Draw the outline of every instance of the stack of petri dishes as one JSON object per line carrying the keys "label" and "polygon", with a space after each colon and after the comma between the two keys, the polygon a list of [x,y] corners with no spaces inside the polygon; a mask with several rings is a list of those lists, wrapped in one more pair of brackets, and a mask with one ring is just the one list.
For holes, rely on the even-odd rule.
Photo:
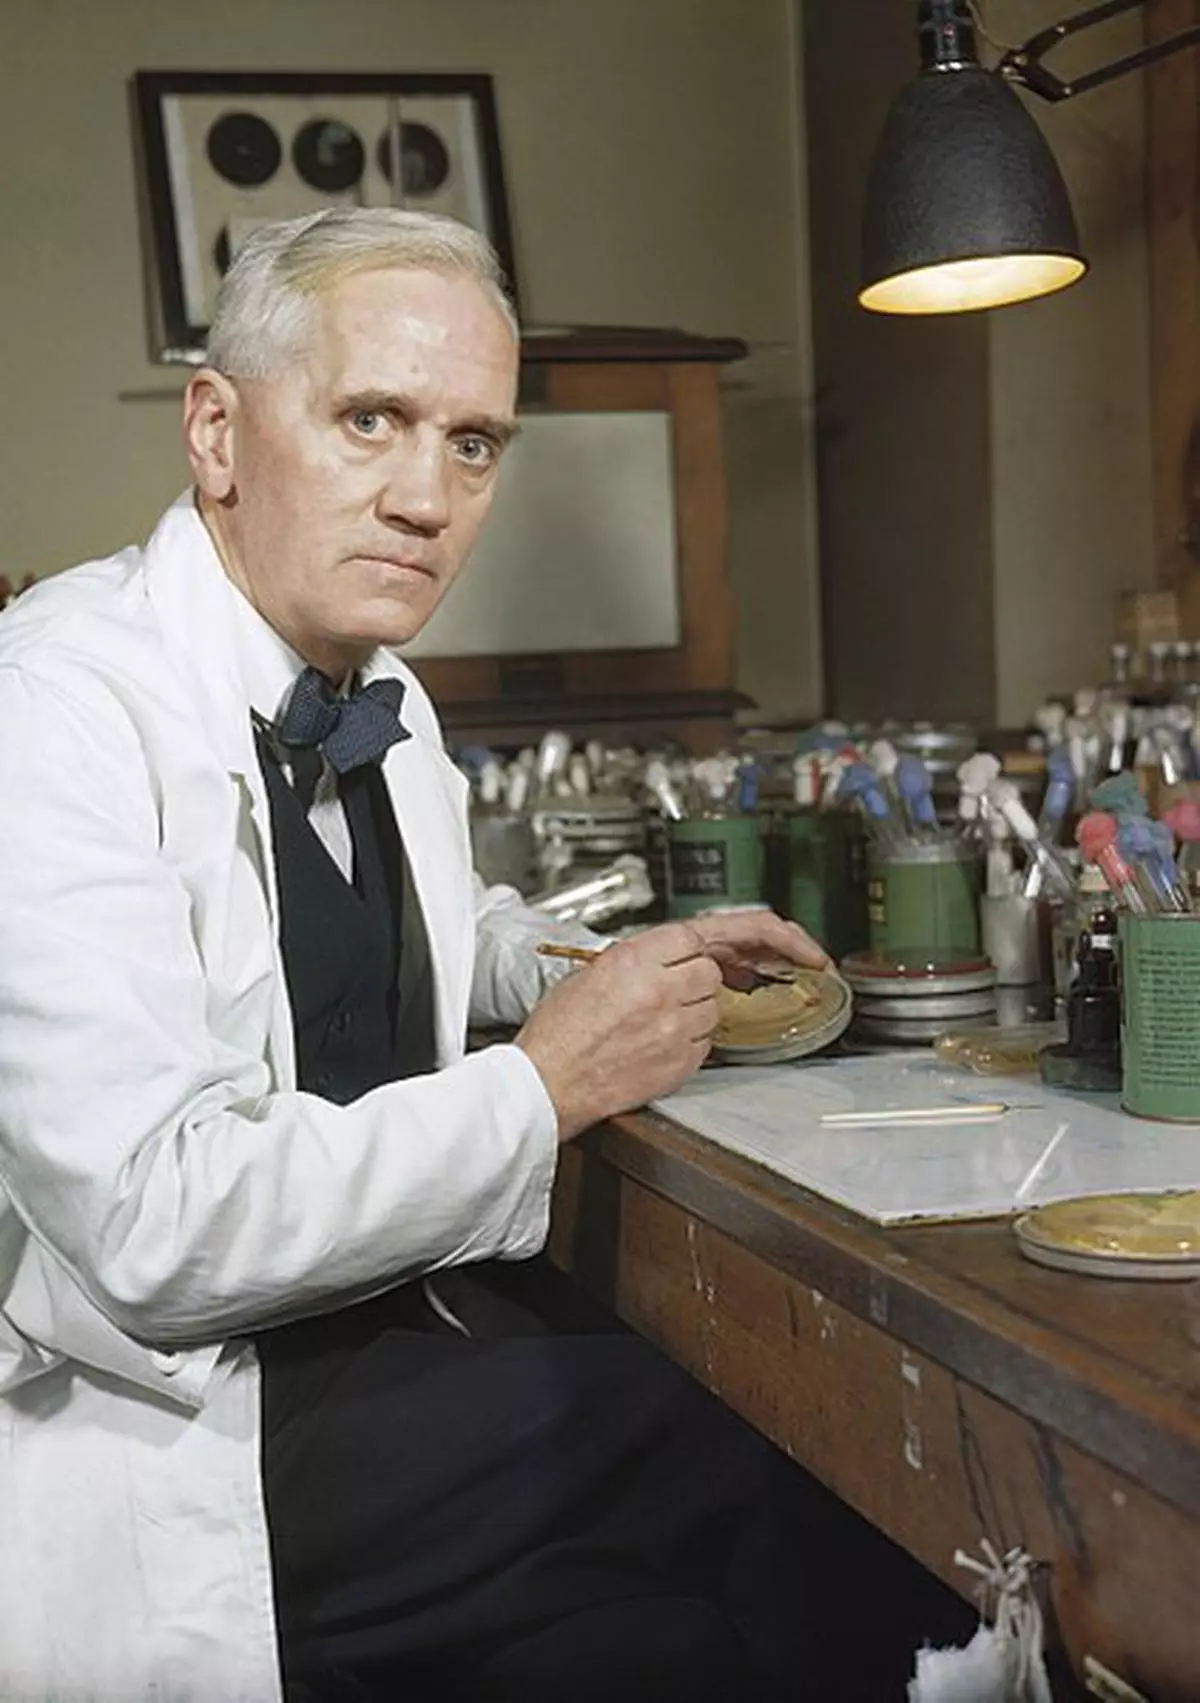
{"label": "stack of petri dishes", "polygon": [[929,1045],[943,1035],[981,1027],[996,1020],[996,970],[985,957],[965,957],[931,947],[891,951],[869,950],[852,954],[842,961],[839,971],[854,995],[854,1037],[862,1042],[892,1045]]}

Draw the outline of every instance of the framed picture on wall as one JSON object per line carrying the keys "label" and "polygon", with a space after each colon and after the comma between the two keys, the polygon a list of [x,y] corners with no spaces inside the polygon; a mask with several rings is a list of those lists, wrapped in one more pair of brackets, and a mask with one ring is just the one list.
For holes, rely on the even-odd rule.
{"label": "framed picture on wall", "polygon": [[133,86],[149,223],[156,354],[161,361],[200,362],[218,283],[240,245],[258,225],[335,205],[398,206],[452,215],[485,234],[497,250],[515,300],[516,282],[492,80],[487,74],[374,74],[167,72],[136,72]]}

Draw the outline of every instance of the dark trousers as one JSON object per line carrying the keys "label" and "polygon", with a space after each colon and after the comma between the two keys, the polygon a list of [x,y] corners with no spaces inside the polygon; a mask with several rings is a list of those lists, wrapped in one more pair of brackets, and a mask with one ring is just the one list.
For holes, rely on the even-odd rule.
{"label": "dark trousers", "polygon": [[[414,1287],[258,1338],[264,1381],[264,1471],[284,1669],[290,1697],[331,1703],[745,1703],[902,1697],[913,1651],[927,1633],[951,1637],[971,1625],[931,1584],[926,1605],[910,1617],[892,1579],[870,1587],[888,1545],[654,1349],[595,1308],[544,1262],[452,1274],[439,1285],[474,1330],[470,1340],[442,1324]],[[850,1641],[847,1662],[861,1669],[861,1692],[841,1672],[834,1648],[852,1592],[877,1628],[865,1661]]]}

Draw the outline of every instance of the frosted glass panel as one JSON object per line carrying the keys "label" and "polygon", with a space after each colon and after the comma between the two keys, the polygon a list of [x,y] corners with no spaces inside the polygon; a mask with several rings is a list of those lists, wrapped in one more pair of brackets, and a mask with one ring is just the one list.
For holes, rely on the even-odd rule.
{"label": "frosted glass panel", "polygon": [[454,656],[672,647],[681,642],[670,418],[665,412],[538,413],[523,418],[521,435],[507,453],[497,496],[475,553],[426,629],[404,650],[411,656]]}

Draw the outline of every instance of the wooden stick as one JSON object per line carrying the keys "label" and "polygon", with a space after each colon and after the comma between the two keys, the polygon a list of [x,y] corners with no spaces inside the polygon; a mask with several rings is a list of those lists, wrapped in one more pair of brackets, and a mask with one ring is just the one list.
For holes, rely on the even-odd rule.
{"label": "wooden stick", "polygon": [[[570,960],[582,963],[592,962],[606,950],[546,942],[542,942],[536,949],[538,956]],[[755,978],[755,986],[780,984],[795,985],[797,970],[786,968],[777,971],[751,967],[750,972]],[[816,995],[810,995],[809,1003],[816,1003]]]}
{"label": "wooden stick", "polygon": [[825,1113],[820,1115],[819,1122],[823,1125],[837,1127],[864,1127],[887,1124],[921,1124],[987,1121],[1003,1116],[1009,1108],[1006,1102],[964,1102],[952,1105],[943,1105],[920,1108],[886,1108]]}
{"label": "wooden stick", "polygon": [[537,946],[537,954],[544,957],[566,959],[581,962],[590,962],[599,956],[604,949],[543,942]]}

